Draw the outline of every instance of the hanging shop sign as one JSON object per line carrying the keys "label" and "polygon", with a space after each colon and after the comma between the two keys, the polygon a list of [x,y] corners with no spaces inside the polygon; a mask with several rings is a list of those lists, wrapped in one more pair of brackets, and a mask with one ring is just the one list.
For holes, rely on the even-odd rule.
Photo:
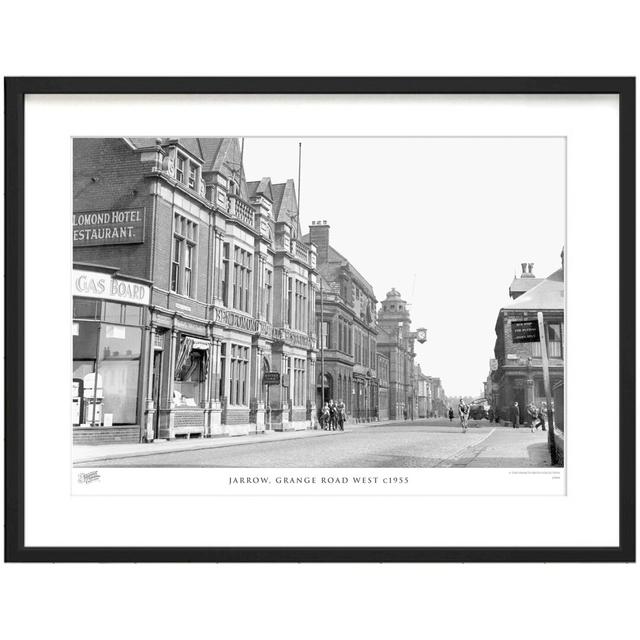
{"label": "hanging shop sign", "polygon": [[512,342],[516,343],[540,342],[540,334],[537,320],[525,320],[523,321],[511,321]]}
{"label": "hanging shop sign", "polygon": [[74,269],[72,276],[72,295],[84,297],[105,299],[128,303],[148,305],[150,301],[150,287],[147,285],[118,278],[105,273]]}
{"label": "hanging shop sign", "polygon": [[138,209],[77,212],[72,215],[73,247],[104,245],[144,243],[145,208]]}

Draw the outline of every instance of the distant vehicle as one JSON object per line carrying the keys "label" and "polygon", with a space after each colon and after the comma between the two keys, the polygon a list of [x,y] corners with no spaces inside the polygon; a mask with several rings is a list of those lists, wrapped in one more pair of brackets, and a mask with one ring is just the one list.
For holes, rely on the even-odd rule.
{"label": "distant vehicle", "polygon": [[473,401],[470,405],[470,418],[475,420],[488,419],[490,406],[489,402],[485,398],[481,398]]}

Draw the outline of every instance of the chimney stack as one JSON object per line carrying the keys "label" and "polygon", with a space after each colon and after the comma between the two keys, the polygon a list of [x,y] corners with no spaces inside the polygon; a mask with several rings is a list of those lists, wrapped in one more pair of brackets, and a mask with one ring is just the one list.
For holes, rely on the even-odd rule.
{"label": "chimney stack", "polygon": [[521,263],[522,271],[520,278],[534,278],[535,276],[532,271],[533,269],[534,263]]}
{"label": "chimney stack", "polygon": [[313,221],[309,229],[309,241],[317,246],[317,262],[319,265],[328,263],[329,233],[330,227],[325,220]]}

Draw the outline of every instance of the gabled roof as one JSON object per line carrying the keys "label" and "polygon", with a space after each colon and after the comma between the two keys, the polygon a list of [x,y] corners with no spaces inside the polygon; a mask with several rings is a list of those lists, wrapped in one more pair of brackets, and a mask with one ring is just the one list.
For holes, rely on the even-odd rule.
{"label": "gabled roof", "polygon": [[521,278],[515,277],[511,284],[509,288],[509,294],[512,295],[515,293],[521,294],[529,290],[535,286],[545,280],[541,278]]}
{"label": "gabled roof", "polygon": [[276,221],[289,223],[295,231],[295,237],[300,238],[301,233],[299,221],[297,200],[295,186],[293,179],[288,179],[286,183],[272,184],[273,206],[273,214]]}
{"label": "gabled roof", "polygon": [[[325,272],[330,279],[332,277],[337,278],[339,274],[339,269],[334,268],[337,266],[346,266],[351,272],[357,281],[359,286],[370,296],[377,300],[373,289],[366,279],[359,273],[352,263],[330,245],[328,251],[328,259],[326,265],[317,264],[320,271],[323,266],[326,266]],[[301,241],[309,244],[310,240],[310,234],[308,233],[301,237]]]}
{"label": "gabled roof", "polygon": [[253,197],[257,195],[261,195],[267,198],[273,203],[274,199],[272,188],[271,179],[268,177],[264,177],[259,181],[255,181],[247,182],[248,196]]}
{"label": "gabled roof", "polygon": [[565,303],[564,298],[565,285],[564,284],[564,269],[559,269],[523,294],[514,301],[502,308],[506,310],[542,310],[546,309],[551,310],[564,310]]}
{"label": "gabled roof", "polygon": [[346,263],[351,272],[356,278],[360,287],[364,289],[366,293],[376,299],[373,289],[366,279],[360,274],[350,261],[349,261],[336,250],[333,247],[329,246],[328,251],[328,262],[337,262]]}
{"label": "gabled roof", "polygon": [[157,139],[164,140],[164,138],[140,137],[129,137],[127,138],[137,149],[150,147],[158,145]]}
{"label": "gabled roof", "polygon": [[138,148],[154,146],[158,144],[157,139],[161,140],[161,145],[166,145],[175,141],[196,157],[203,161],[202,172],[218,172],[229,178],[235,175],[237,180],[240,175],[240,194],[243,199],[248,199],[247,185],[241,160],[241,149],[237,138],[217,138],[211,137],[185,138],[165,137],[159,138],[131,137],[127,139]]}

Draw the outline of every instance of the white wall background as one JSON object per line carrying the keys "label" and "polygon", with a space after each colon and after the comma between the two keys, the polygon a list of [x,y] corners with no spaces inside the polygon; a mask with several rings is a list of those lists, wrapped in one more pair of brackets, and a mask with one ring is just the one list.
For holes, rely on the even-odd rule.
{"label": "white wall background", "polygon": [[[85,2],[13,3],[4,8],[0,55],[4,75],[634,75],[639,72],[635,3],[621,1],[560,3],[547,0],[520,6],[508,1],[466,2],[325,3],[271,2],[213,4],[209,2],[139,4],[117,1],[90,5]],[[637,627],[637,597],[640,575],[637,566],[578,565],[332,566],[29,566],[1,566],[2,623],[8,638],[53,637],[101,639],[119,637],[185,638],[206,635],[228,638],[455,637],[523,638],[622,637]],[[46,150],[42,165],[55,160],[57,150]],[[550,614],[547,601],[554,595],[558,605]]]}

